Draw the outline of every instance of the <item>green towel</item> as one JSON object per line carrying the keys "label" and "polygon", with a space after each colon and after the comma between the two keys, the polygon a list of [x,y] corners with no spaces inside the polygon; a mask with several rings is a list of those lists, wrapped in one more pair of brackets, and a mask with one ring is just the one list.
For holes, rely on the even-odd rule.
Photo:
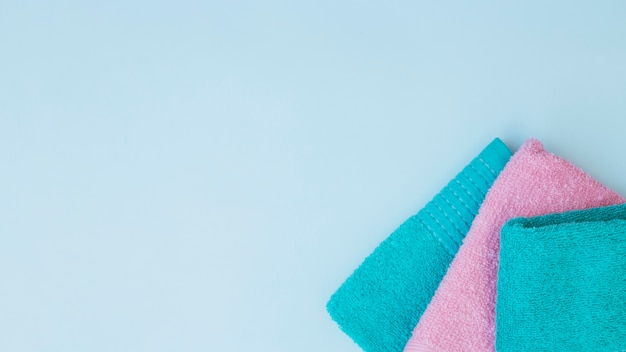
{"label": "green towel", "polygon": [[626,204],[549,215],[531,218],[520,218],[509,221],[501,230],[501,244],[496,315],[496,349],[501,352],[516,351],[626,351]]}
{"label": "green towel", "polygon": [[420,317],[433,295],[469,228],[488,190],[511,156],[511,151],[497,138],[489,145],[430,202],[415,215],[407,220],[375,249],[333,295],[327,305],[328,312],[344,332],[352,338],[364,351],[371,352],[402,351]]}

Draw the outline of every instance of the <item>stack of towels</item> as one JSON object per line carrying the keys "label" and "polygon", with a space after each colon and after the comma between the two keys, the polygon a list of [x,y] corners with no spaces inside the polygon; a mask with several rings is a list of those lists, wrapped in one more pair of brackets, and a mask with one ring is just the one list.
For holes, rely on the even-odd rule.
{"label": "stack of towels", "polygon": [[340,328],[366,352],[411,351],[437,352],[530,351],[626,351],[626,200],[569,162],[544,150],[542,144],[534,139],[529,140],[514,154],[497,138],[477,156],[427,204],[392,233],[367,257],[330,298],[326,308]]}

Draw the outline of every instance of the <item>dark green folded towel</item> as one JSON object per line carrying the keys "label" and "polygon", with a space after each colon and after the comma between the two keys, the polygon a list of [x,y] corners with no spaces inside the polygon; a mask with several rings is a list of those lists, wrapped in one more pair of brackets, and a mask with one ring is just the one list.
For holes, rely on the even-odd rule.
{"label": "dark green folded towel", "polygon": [[529,218],[512,219],[501,229],[501,245],[496,314],[496,351],[626,351],[626,204]]}
{"label": "dark green folded towel", "polygon": [[333,295],[327,305],[328,312],[344,332],[366,351],[402,351],[420,317],[433,295],[469,228],[489,188],[511,156],[511,151],[497,138],[488,146],[430,202],[414,216],[408,219],[374,250]]}

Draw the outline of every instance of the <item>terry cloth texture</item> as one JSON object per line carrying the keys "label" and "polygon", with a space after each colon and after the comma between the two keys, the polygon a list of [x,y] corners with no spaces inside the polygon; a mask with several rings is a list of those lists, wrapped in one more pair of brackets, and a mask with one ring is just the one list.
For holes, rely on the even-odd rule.
{"label": "terry cloth texture", "polygon": [[467,352],[495,351],[495,314],[496,282],[499,253],[499,232],[505,222],[514,217],[528,217],[550,213],[623,203],[624,199],[600,184],[591,177],[570,163],[545,151],[541,143],[536,140],[528,140],[511,159],[490,190],[471,228],[428,307],[415,329],[404,351]]}
{"label": "terry cloth texture", "polygon": [[620,205],[530,218],[520,218],[509,221],[501,230],[501,245],[496,314],[497,331],[496,344],[498,351],[626,351],[626,205]]}
{"label": "terry cloth texture", "polygon": [[367,352],[386,351],[401,351],[408,340],[415,325],[426,307],[469,228],[487,191],[510,157],[512,152],[497,138],[490,144],[417,214],[407,220],[374,250],[332,296],[327,305],[327,310],[342,330]]}

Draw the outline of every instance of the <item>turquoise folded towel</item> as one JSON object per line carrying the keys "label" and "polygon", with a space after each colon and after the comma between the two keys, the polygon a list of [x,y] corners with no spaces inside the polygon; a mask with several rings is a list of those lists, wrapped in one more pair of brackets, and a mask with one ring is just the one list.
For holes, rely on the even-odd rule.
{"label": "turquoise folded towel", "polygon": [[488,190],[511,156],[511,152],[500,139],[495,139],[438,194],[422,209],[415,215],[407,220],[374,250],[332,296],[327,305],[327,310],[343,331],[348,335],[365,351],[402,351],[420,317],[438,286],[470,226]]}
{"label": "turquoise folded towel", "polygon": [[529,218],[513,219],[502,228],[496,316],[496,351],[626,351],[626,204]]}

